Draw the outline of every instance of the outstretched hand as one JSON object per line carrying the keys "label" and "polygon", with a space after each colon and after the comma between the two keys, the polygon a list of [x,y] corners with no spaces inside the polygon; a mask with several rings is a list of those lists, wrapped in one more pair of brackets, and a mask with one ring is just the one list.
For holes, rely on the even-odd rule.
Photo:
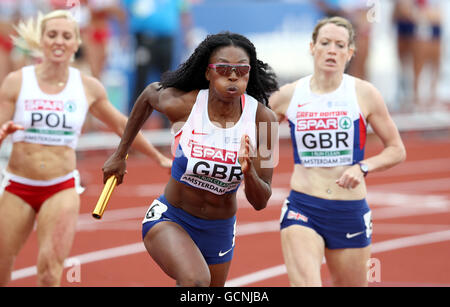
{"label": "outstretched hand", "polygon": [[0,146],[3,141],[8,135],[13,133],[17,131],[18,130],[24,130],[24,127],[20,125],[14,124],[14,122],[10,120],[3,124],[0,128]]}

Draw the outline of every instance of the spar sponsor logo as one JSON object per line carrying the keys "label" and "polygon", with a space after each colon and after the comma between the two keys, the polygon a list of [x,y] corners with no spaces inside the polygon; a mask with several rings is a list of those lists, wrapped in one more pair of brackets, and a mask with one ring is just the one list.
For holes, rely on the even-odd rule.
{"label": "spar sponsor logo", "polygon": [[71,113],[75,112],[77,108],[76,107],[76,102],[71,100],[68,100],[65,104],[65,106],[64,107],[66,111]]}
{"label": "spar sponsor logo", "polygon": [[334,117],[330,118],[318,118],[298,119],[297,122],[297,131],[306,131],[327,130],[337,130],[338,128],[338,118]]}
{"label": "spar sponsor logo", "polygon": [[64,105],[63,101],[59,100],[36,99],[29,99],[24,101],[26,111],[64,111]]}
{"label": "spar sponsor logo", "polygon": [[339,127],[342,129],[347,130],[351,128],[352,126],[352,121],[350,117],[344,116],[339,119]]}
{"label": "spar sponsor logo", "polygon": [[352,121],[349,116],[344,116],[339,118],[337,117],[332,117],[310,118],[299,118],[297,121],[297,131],[310,131],[329,130],[333,130],[342,129],[347,130],[352,127]]}
{"label": "spar sponsor logo", "polygon": [[24,101],[26,111],[54,111],[61,112],[66,111],[71,113],[76,111],[76,102],[72,100],[68,100],[65,104],[63,101],[59,100],[36,99],[29,99]]}
{"label": "spar sponsor logo", "polygon": [[209,161],[217,162],[227,164],[235,164],[237,157],[237,152],[213,147],[206,146],[191,142],[191,157]]}
{"label": "spar sponsor logo", "polygon": [[210,191],[217,194],[222,194],[236,188],[242,179],[243,175],[240,165],[236,165],[238,154],[237,152],[208,146],[201,145],[197,143],[191,142],[191,158],[195,158],[195,160],[190,160],[188,169],[181,179],[183,181],[190,183],[190,184]]}

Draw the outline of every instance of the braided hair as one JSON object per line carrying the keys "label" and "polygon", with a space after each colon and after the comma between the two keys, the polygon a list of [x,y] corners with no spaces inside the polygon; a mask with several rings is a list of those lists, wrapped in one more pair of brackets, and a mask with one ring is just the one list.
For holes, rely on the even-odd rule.
{"label": "braided hair", "polygon": [[173,87],[183,91],[187,92],[197,89],[205,89],[209,88],[209,81],[205,78],[205,73],[211,56],[216,49],[229,46],[235,46],[244,49],[250,58],[251,69],[248,83],[246,91],[250,95],[267,106],[270,94],[278,90],[278,83],[275,74],[269,65],[257,59],[256,50],[253,44],[245,37],[239,34],[228,32],[223,32],[213,35],[208,35],[204,41],[200,43],[188,60],[181,64],[176,70],[166,72],[162,75],[160,84],[162,88]]}

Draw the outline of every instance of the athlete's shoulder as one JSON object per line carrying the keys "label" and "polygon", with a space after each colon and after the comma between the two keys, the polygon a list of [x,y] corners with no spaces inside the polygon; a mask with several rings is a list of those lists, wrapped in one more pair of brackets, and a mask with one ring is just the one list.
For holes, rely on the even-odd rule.
{"label": "athlete's shoulder", "polygon": [[18,96],[19,93],[22,85],[22,69],[20,69],[9,73],[4,79],[1,85],[1,89],[2,95],[4,95],[8,97]]}
{"label": "athlete's shoulder", "polygon": [[199,90],[194,90],[187,92],[181,90],[173,87],[166,88],[162,88],[157,85],[160,83],[155,83],[157,84],[152,84],[152,91],[157,91],[160,98],[160,99],[167,100],[173,100],[178,101],[183,103],[192,104],[196,101]]}
{"label": "athlete's shoulder", "polygon": [[374,91],[378,91],[376,87],[373,84],[366,80],[361,79],[356,77],[350,76],[350,77],[354,79],[356,90],[362,92],[367,92],[369,93]]}
{"label": "athlete's shoulder", "polygon": [[371,83],[368,81],[354,77],[355,81],[355,87],[358,97],[361,98],[365,99],[365,100],[373,98],[379,98],[381,95],[380,91]]}
{"label": "athlete's shoulder", "polygon": [[263,105],[262,103],[258,103],[257,109],[256,112],[256,122],[278,122],[278,119],[276,113],[271,109],[267,106]]}
{"label": "athlete's shoulder", "polygon": [[80,72],[80,77],[82,82],[83,88],[85,91],[87,96],[89,97],[93,97],[95,100],[99,98],[105,98],[107,95],[106,90],[102,83],[96,78],[90,75],[88,75],[82,72]]}
{"label": "athlete's shoulder", "polygon": [[269,105],[272,110],[277,114],[280,120],[285,117],[286,112],[294,94],[298,84],[303,79],[299,79],[295,81],[285,84],[277,91],[272,94],[269,99]]}
{"label": "athlete's shoulder", "polygon": [[5,84],[5,82],[8,86],[13,84],[15,83],[19,83],[19,86],[22,79],[22,69],[18,69],[7,74],[7,75],[4,79],[2,84]]}
{"label": "athlete's shoulder", "polygon": [[152,83],[146,88],[145,93],[146,97],[154,108],[168,117],[172,122],[186,119],[189,115],[196,100],[199,90],[195,90],[187,92],[172,87],[166,88],[162,88],[159,83]]}

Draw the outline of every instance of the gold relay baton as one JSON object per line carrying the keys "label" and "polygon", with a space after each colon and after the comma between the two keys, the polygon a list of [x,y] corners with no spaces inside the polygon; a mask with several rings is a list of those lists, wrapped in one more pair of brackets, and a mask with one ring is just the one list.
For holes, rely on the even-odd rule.
{"label": "gold relay baton", "polygon": [[[111,195],[115,188],[117,183],[117,178],[116,176],[112,176],[108,178],[108,179],[104,186],[104,187],[92,214],[93,217],[97,219],[101,219],[105,210],[110,199]],[[127,155],[125,159],[127,159],[129,155]]]}

